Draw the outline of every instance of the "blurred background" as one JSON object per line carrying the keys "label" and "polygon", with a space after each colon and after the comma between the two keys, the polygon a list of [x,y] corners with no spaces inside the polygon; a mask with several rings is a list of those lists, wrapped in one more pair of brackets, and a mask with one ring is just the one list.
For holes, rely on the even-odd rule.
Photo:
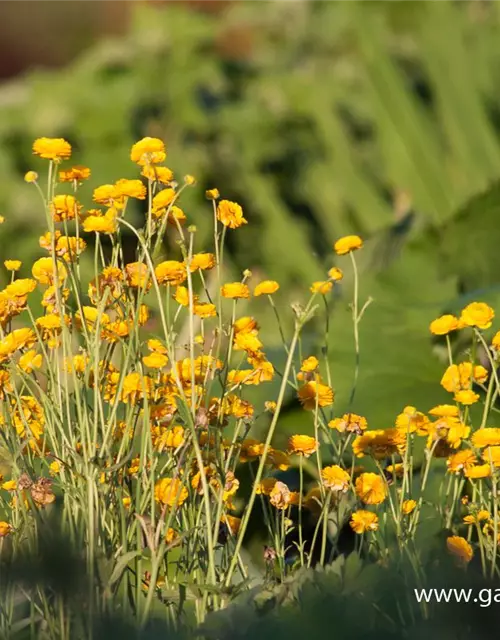
{"label": "blurred background", "polygon": [[[131,143],[147,134],[165,139],[168,150],[167,164],[179,175],[195,174],[199,188],[191,190],[182,207],[199,229],[200,245],[211,238],[211,212],[203,196],[205,188],[217,186],[224,197],[241,202],[250,225],[230,235],[228,256],[235,274],[248,267],[256,276],[277,279],[283,287],[275,300],[286,315],[291,302],[305,298],[311,281],[321,279],[334,263],[346,270],[346,276],[329,300],[329,349],[338,416],[346,408],[354,367],[351,314],[352,283],[349,259],[335,259],[331,245],[341,234],[360,233],[367,247],[358,254],[362,279],[361,298],[374,297],[361,326],[361,372],[354,410],[367,416],[371,427],[388,427],[407,403],[424,411],[448,398],[438,385],[447,360],[441,342],[432,342],[427,324],[441,313],[457,311],[475,298],[497,304],[500,298],[500,3],[477,0],[458,2],[326,2],[316,1],[272,2],[191,0],[172,2],[90,2],[0,2],[0,212],[6,219],[0,234],[0,259],[18,257],[28,265],[41,254],[36,238],[45,225],[36,190],[23,182],[24,171],[44,168],[31,154],[31,141],[40,136],[65,136],[74,147],[73,162],[90,166],[93,175],[81,198],[88,204],[94,186],[137,175],[128,155]],[[320,354],[325,322],[316,320],[304,337],[303,355]],[[276,325],[263,330],[270,358],[280,348]],[[291,403],[282,426],[296,429],[302,417]],[[262,301],[249,311],[273,321]],[[456,340],[453,347],[458,353],[464,346]]]}

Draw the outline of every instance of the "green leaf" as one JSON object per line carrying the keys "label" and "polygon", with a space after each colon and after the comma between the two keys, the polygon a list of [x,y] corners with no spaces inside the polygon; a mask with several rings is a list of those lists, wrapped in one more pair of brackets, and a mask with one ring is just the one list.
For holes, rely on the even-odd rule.
{"label": "green leaf", "polygon": [[137,550],[133,550],[126,553],[119,557],[109,579],[109,587],[113,586],[121,577],[124,572],[131,561],[141,554],[141,552]]}

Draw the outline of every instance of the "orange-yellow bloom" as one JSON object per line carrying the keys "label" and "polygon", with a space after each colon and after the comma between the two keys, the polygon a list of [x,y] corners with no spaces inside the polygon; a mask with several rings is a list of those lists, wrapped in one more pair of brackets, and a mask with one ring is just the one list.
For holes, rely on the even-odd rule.
{"label": "orange-yellow bloom", "polygon": [[[48,257],[38,259],[33,265],[32,270],[33,277],[40,283],[50,285],[55,284],[55,275],[53,258]],[[59,286],[68,276],[65,266],[59,260],[56,262],[57,266],[57,277]]]}
{"label": "orange-yellow bloom", "polygon": [[430,323],[430,332],[435,335],[445,335],[457,329],[459,325],[458,320],[454,315],[447,314],[438,318]]}
{"label": "orange-yellow bloom", "polygon": [[279,284],[275,281],[269,280],[265,280],[258,284],[254,289],[254,296],[266,295],[271,295],[275,293],[279,288]]}
{"label": "orange-yellow bloom", "polygon": [[243,210],[239,204],[226,200],[221,200],[218,205],[217,210],[217,218],[223,225],[232,229],[235,229],[247,223],[247,221],[243,216]]}
{"label": "orange-yellow bloom", "polygon": [[328,386],[319,382],[313,381],[309,381],[298,390],[298,397],[303,407],[307,410],[315,410],[316,404],[320,407],[324,407],[333,404],[334,398],[334,391]]}
{"label": "orange-yellow bloom", "polygon": [[90,168],[81,165],[77,165],[68,170],[61,170],[59,173],[59,182],[80,182],[89,178],[91,174]]}
{"label": "orange-yellow bloom", "polygon": [[155,485],[154,493],[156,501],[164,505],[171,507],[180,507],[184,503],[188,496],[188,492],[186,488],[178,478],[161,478]]}
{"label": "orange-yellow bloom", "polygon": [[308,457],[312,454],[317,451],[319,444],[317,440],[313,437],[305,435],[294,435],[289,438],[288,447],[289,453],[301,455]]}
{"label": "orange-yellow bloom", "polygon": [[21,268],[22,264],[22,262],[18,260],[5,260],[4,263],[5,268],[9,271],[13,272],[17,271]]}
{"label": "orange-yellow bloom", "polygon": [[360,435],[366,430],[368,425],[366,418],[352,413],[345,414],[340,418],[333,419],[328,424],[329,428],[335,429],[341,433],[347,432],[350,433],[355,433],[356,435]]}
{"label": "orange-yellow bloom", "polygon": [[345,492],[348,490],[350,482],[350,475],[338,465],[331,465],[322,469],[321,474],[322,481],[324,486],[332,491],[341,492]]}
{"label": "orange-yellow bloom", "polygon": [[417,503],[416,501],[412,499],[408,499],[403,502],[402,506],[402,510],[403,514],[408,515],[412,513],[416,507]]}
{"label": "orange-yellow bloom", "polygon": [[214,254],[210,253],[197,253],[192,256],[190,264],[190,270],[193,272],[197,270],[207,270],[212,269],[215,265],[215,258]]}
{"label": "orange-yellow bloom", "polygon": [[166,159],[165,145],[161,139],[149,137],[145,137],[134,144],[131,149],[130,157],[132,161],[141,166],[161,163]]}
{"label": "orange-yellow bloom", "polygon": [[174,260],[168,260],[159,264],[155,269],[155,274],[159,284],[167,283],[173,286],[181,284],[187,279],[186,267],[184,263]]}
{"label": "orange-yellow bloom", "polygon": [[330,281],[317,281],[312,283],[310,290],[313,293],[318,293],[322,295],[325,295],[331,291],[333,287],[333,283]]}
{"label": "orange-yellow bloom", "polygon": [[342,270],[337,267],[332,267],[328,272],[328,274],[329,278],[335,282],[343,279],[343,274]]}
{"label": "orange-yellow bloom", "polygon": [[115,187],[119,194],[124,197],[136,198],[137,199],[144,200],[146,196],[147,191],[144,185],[141,180],[135,179],[131,180],[127,179],[121,179],[116,182]]}
{"label": "orange-yellow bloom", "polygon": [[246,284],[238,282],[224,284],[221,288],[221,293],[222,297],[226,298],[235,299],[242,299],[250,297],[250,292],[248,287]]}
{"label": "orange-yellow bloom", "polygon": [[64,159],[68,159],[71,155],[71,145],[65,140],[61,138],[51,138],[41,137],[43,138],[36,139],[33,144],[33,153],[45,159],[53,160],[57,162]]}
{"label": "orange-yellow bloom", "polygon": [[339,255],[344,255],[353,251],[360,249],[363,245],[363,241],[359,236],[355,235],[350,235],[341,238],[335,242],[334,247],[334,251]]}
{"label": "orange-yellow bloom", "polygon": [[385,481],[378,474],[372,473],[362,473],[356,480],[355,486],[358,497],[366,504],[374,505],[382,503],[385,499],[387,495],[387,489]]}
{"label": "orange-yellow bloom", "polygon": [[358,510],[351,515],[350,525],[354,532],[358,534],[363,534],[370,531],[376,531],[378,528],[378,524],[379,520],[377,515],[375,513],[365,510]]}
{"label": "orange-yellow bloom", "polygon": [[477,302],[473,302],[466,306],[461,313],[460,320],[464,325],[481,329],[487,329],[491,327],[494,316],[494,311],[490,306],[485,303]]}
{"label": "orange-yellow bloom", "polygon": [[50,204],[50,212],[55,222],[60,222],[74,219],[79,213],[82,207],[73,195],[55,195]]}
{"label": "orange-yellow bloom", "polygon": [[473,551],[471,545],[467,541],[467,540],[460,536],[452,536],[447,538],[447,548],[450,553],[458,560],[459,564],[464,565],[468,564],[472,559],[473,555]]}

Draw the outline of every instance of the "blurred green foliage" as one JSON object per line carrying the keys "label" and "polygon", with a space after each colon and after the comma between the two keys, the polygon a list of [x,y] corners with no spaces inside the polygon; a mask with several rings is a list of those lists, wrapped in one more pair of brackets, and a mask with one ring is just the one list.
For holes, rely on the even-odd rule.
{"label": "blurred green foliage", "polygon": [[[165,7],[137,6],[128,36],[99,43],[65,70],[33,73],[0,89],[0,210],[6,217],[0,248],[3,257],[17,256],[28,263],[38,254],[33,232],[45,224],[35,190],[20,182],[26,169],[44,169],[30,154],[32,139],[41,136],[65,136],[75,146],[74,161],[92,167],[93,179],[84,188],[83,200],[96,185],[137,174],[128,156],[132,142],[147,134],[166,139],[172,168],[179,175],[195,174],[200,185],[185,198],[184,208],[200,230],[200,243],[211,235],[211,216],[202,191],[216,185],[224,196],[242,203],[250,224],[241,232],[230,234],[228,255],[234,267],[279,280],[285,292],[277,299],[283,309],[334,262],[331,245],[339,235],[356,232],[368,240],[360,256],[364,296],[374,297],[361,326],[361,371],[355,407],[376,426],[388,425],[405,404],[414,404],[425,410],[445,397],[438,384],[445,361],[431,354],[432,344],[427,328],[430,320],[446,311],[459,309],[470,298],[498,301],[500,189],[493,185],[500,173],[500,104],[498,100],[500,5],[494,2],[417,2],[234,2],[218,13],[200,13],[175,3]],[[346,408],[353,375],[353,343],[349,304],[352,283],[347,276],[331,303],[330,353],[337,396],[336,415]],[[323,326],[313,322],[307,344],[312,353],[319,350]],[[297,417],[292,411],[288,426],[296,429]]]}
{"label": "blurred green foliage", "polygon": [[[479,559],[475,558],[466,569],[457,567],[451,557],[442,553],[444,531],[423,549],[421,569],[428,579],[417,578],[408,561],[396,551],[383,563],[374,563],[355,552],[337,557],[327,566],[300,570],[278,585],[273,579],[255,580],[225,607],[210,613],[200,627],[186,614],[175,628],[169,622],[162,607],[140,629],[127,605],[95,602],[96,591],[89,588],[89,577],[80,552],[72,548],[58,530],[56,522],[48,519],[34,549],[10,557],[9,548],[4,546],[0,560],[0,593],[3,597],[14,589],[18,595],[15,606],[3,619],[7,624],[0,631],[2,636],[11,640],[46,639],[64,637],[101,640],[156,639],[186,640],[191,637],[206,640],[298,640],[334,637],[339,640],[400,639],[417,640],[424,637],[434,640],[481,640],[491,638],[491,632],[498,624],[498,601],[500,597],[500,584],[497,576],[490,580],[482,577]],[[463,591],[462,601],[457,602],[452,594],[449,602],[418,604],[414,591],[423,589],[453,590],[458,595]],[[178,599],[165,587],[161,596],[173,607],[179,606]],[[58,626],[51,627],[43,621],[46,615],[52,615]],[[96,557],[96,570],[102,573],[102,558]],[[187,585],[186,596],[189,602],[191,587]]]}

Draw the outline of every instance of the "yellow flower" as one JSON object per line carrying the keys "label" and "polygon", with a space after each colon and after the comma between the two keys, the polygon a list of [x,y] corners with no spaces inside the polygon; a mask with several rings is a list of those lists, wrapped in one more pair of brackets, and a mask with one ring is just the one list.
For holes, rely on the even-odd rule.
{"label": "yellow flower", "polygon": [[334,247],[334,251],[339,255],[344,255],[353,251],[359,249],[363,246],[363,241],[359,236],[355,235],[350,235],[341,238],[335,242]]}
{"label": "yellow flower", "polygon": [[[167,223],[175,227],[179,225],[183,225],[187,219],[185,214],[183,210],[178,206],[172,205],[168,214]],[[157,217],[161,217],[167,213],[167,209],[157,211],[153,210],[153,216]]]}
{"label": "yellow flower", "polygon": [[328,272],[328,274],[329,278],[335,282],[343,279],[343,272],[337,267],[332,267]]}
{"label": "yellow flower", "polygon": [[304,455],[304,457],[308,457],[312,454],[317,451],[319,445],[318,441],[314,438],[306,435],[294,435],[289,438],[288,445],[289,453],[301,455]]}
{"label": "yellow flower", "polygon": [[125,266],[127,281],[130,287],[139,288],[144,288],[149,289],[151,286],[151,280],[149,276],[149,271],[147,265],[143,263],[136,262],[130,263]]}
{"label": "yellow flower", "polygon": [[39,369],[42,365],[42,354],[37,354],[35,350],[31,349],[22,355],[19,360],[19,367],[29,374],[35,369]]}
{"label": "yellow flower", "polygon": [[416,507],[417,503],[416,501],[412,499],[408,499],[403,502],[402,506],[402,510],[403,514],[408,515],[412,513]]}
{"label": "yellow flower", "polygon": [[430,325],[430,332],[435,335],[445,335],[458,328],[458,320],[454,315],[446,314],[431,322]]}
{"label": "yellow flower", "polygon": [[163,345],[161,341],[157,339],[149,339],[147,343],[147,348],[151,351],[157,352],[161,354],[167,354],[167,348]]}
{"label": "yellow flower", "polygon": [[317,358],[314,356],[310,356],[302,361],[301,366],[301,371],[311,373],[309,372],[314,372],[319,366],[319,362]]}
{"label": "yellow flower", "polygon": [[287,485],[280,481],[276,481],[269,495],[270,503],[276,508],[280,510],[284,510],[290,505],[291,501],[291,493]]}
{"label": "yellow flower", "polygon": [[324,486],[332,491],[345,492],[348,490],[350,482],[350,475],[338,465],[331,465],[333,466],[328,466],[322,469],[321,476]]}
{"label": "yellow flower", "polygon": [[189,186],[194,186],[192,185],[196,184],[196,178],[193,176],[189,174],[188,174],[184,176],[184,180],[185,184]]}
{"label": "yellow flower", "polygon": [[207,270],[212,269],[215,265],[215,258],[214,254],[210,253],[199,253],[193,255],[191,259],[190,266],[191,273],[197,270]]}
{"label": "yellow flower", "polygon": [[110,319],[108,314],[104,312],[100,312],[98,308],[89,306],[83,306],[82,309],[83,315],[82,319],[82,313],[79,311],[76,312],[75,317],[77,323],[81,328],[82,324],[83,319],[87,327],[91,330],[93,330],[97,324],[104,326],[110,324]]}
{"label": "yellow flower", "polygon": [[487,329],[491,327],[494,316],[494,310],[487,304],[479,302],[473,302],[466,306],[461,313],[460,320],[464,325],[481,329]]}
{"label": "yellow flower", "polygon": [[238,282],[224,284],[220,289],[222,297],[226,298],[235,299],[241,299],[250,297],[250,292],[248,287],[246,284]]}
{"label": "yellow flower", "polygon": [[0,539],[7,536],[12,530],[11,526],[8,522],[4,521],[0,521]]}
{"label": "yellow flower", "polygon": [[459,417],[459,410],[455,405],[443,404],[442,405],[438,405],[430,409],[428,412],[431,415],[439,417]]}
{"label": "yellow flower", "polygon": [[73,220],[79,213],[82,207],[73,195],[55,195],[50,204],[50,212],[55,222],[59,222]]}
{"label": "yellow flower", "polygon": [[449,366],[446,370],[440,382],[441,386],[450,393],[454,393],[458,391],[470,389],[473,380],[479,383],[485,382],[488,376],[488,372],[483,366],[479,365],[474,366],[469,362],[463,362],[457,365],[455,364]]}
{"label": "yellow flower", "polygon": [[473,451],[469,450],[462,450],[450,456],[447,460],[448,472],[457,474],[462,471],[466,471],[474,466],[477,462],[477,458]]}
{"label": "yellow flower", "polygon": [[223,225],[232,229],[235,229],[247,223],[247,221],[243,216],[243,210],[239,204],[226,200],[221,200],[218,205],[217,210],[217,218]]}
{"label": "yellow flower", "polygon": [[404,464],[400,463],[396,463],[395,465],[388,465],[384,470],[384,472],[390,473],[392,476],[397,477],[403,477],[404,475]]}
{"label": "yellow flower", "polygon": [[386,484],[380,476],[374,473],[362,473],[356,480],[355,486],[358,497],[366,504],[374,505],[382,503],[385,499],[387,495],[387,489]]}
{"label": "yellow flower", "polygon": [[220,196],[220,194],[217,188],[212,188],[214,189],[209,189],[205,191],[205,195],[207,199],[214,200],[218,199]]}
{"label": "yellow flower", "polygon": [[471,390],[459,390],[454,395],[454,399],[457,403],[465,405],[470,405],[476,403],[480,399],[479,395]]}
{"label": "yellow flower", "polygon": [[[33,265],[32,270],[33,277],[40,283],[50,285],[54,284],[55,276],[53,259],[49,257],[39,258]],[[57,277],[59,285],[67,278],[68,273],[64,265],[58,259],[57,264]]]}
{"label": "yellow flower", "polygon": [[188,496],[188,492],[186,488],[178,478],[161,478],[155,485],[154,493],[156,501],[164,505],[168,505],[170,507],[179,507],[184,503]]}
{"label": "yellow flower", "polygon": [[319,382],[313,381],[309,381],[298,390],[298,398],[305,410],[314,410],[317,403],[319,407],[324,407],[333,404],[334,398],[334,391],[328,386]]}
{"label": "yellow flower", "polygon": [[482,458],[485,463],[492,465],[497,468],[500,467],[500,446],[490,446],[485,449],[482,453]]}
{"label": "yellow flower", "polygon": [[68,170],[63,170],[59,172],[59,182],[80,182],[89,178],[91,174],[90,168],[81,165],[77,165]]}
{"label": "yellow flower", "polygon": [[[93,198],[94,202],[111,207],[123,208],[125,201],[124,197],[122,196],[115,184],[103,184],[94,189],[93,194]],[[89,210],[89,214],[98,215],[98,210]]]}
{"label": "yellow flower", "polygon": [[423,413],[418,411],[414,406],[406,406],[401,414],[397,416],[395,424],[396,428],[403,429],[408,432],[412,433],[416,432],[422,434],[427,432],[427,426],[429,422],[428,418]]}
{"label": "yellow flower", "polygon": [[174,175],[172,171],[167,167],[151,165],[144,165],[140,174],[150,180],[158,182],[162,184],[167,185],[173,181]]}
{"label": "yellow flower", "polygon": [[147,367],[155,369],[160,369],[164,367],[168,364],[168,358],[166,355],[156,352],[154,352],[144,357],[143,358],[143,362]]}
{"label": "yellow flower", "polygon": [[481,479],[486,478],[491,476],[491,469],[490,465],[486,463],[487,464],[477,465],[473,466],[465,470],[464,474],[466,478],[473,479]]}
{"label": "yellow flower", "polygon": [[445,451],[445,447],[441,450],[445,443],[456,449],[460,446],[461,440],[468,437],[470,433],[470,428],[461,422],[459,419],[450,417],[443,417],[428,425],[428,438],[427,447],[431,448],[436,440],[441,440],[442,444],[436,449],[435,453],[438,457],[442,454],[445,458],[450,453]]}
{"label": "yellow flower", "polygon": [[203,319],[211,317],[215,317],[217,314],[217,310],[215,305],[211,303],[196,303],[193,307],[193,311],[195,315]]}
{"label": "yellow flower", "polygon": [[0,370],[0,400],[5,400],[7,393],[12,393],[14,388],[12,386],[9,372],[5,370]]}
{"label": "yellow flower", "polygon": [[5,268],[9,271],[17,271],[21,268],[22,264],[22,262],[18,260],[5,260],[4,263]]}
{"label": "yellow flower", "polygon": [[500,428],[481,428],[472,434],[472,443],[474,447],[479,448],[490,446],[495,446],[500,445]]}
{"label": "yellow flower", "polygon": [[350,525],[354,532],[358,534],[362,534],[369,531],[376,531],[378,528],[378,524],[379,520],[376,514],[366,510],[358,510],[351,515]]}
{"label": "yellow flower", "polygon": [[242,463],[258,458],[263,452],[264,448],[264,444],[257,440],[253,439],[244,439],[241,444],[239,458],[240,462]]}
{"label": "yellow flower", "polygon": [[256,490],[256,495],[265,495],[269,496],[271,492],[277,483],[277,479],[273,477],[269,477],[261,480],[261,482],[257,485]]}
{"label": "yellow flower", "polygon": [[116,216],[107,214],[103,216],[91,215],[86,217],[83,223],[83,227],[84,231],[89,233],[91,232],[109,234],[113,234],[117,231],[118,225]]}
{"label": "yellow flower", "polygon": [[166,157],[165,146],[161,139],[149,137],[145,137],[133,145],[131,149],[130,157],[132,161],[141,166],[160,163],[164,161]]}
{"label": "yellow flower", "polygon": [[325,295],[331,291],[333,287],[333,283],[330,281],[317,281],[312,283],[310,290],[313,293],[318,293],[322,295]]}
{"label": "yellow flower", "polygon": [[58,474],[60,472],[62,464],[58,460],[54,460],[49,466],[49,471],[50,475],[54,476]]}
{"label": "yellow flower", "polygon": [[464,565],[468,564],[471,560],[473,556],[473,551],[471,545],[463,537],[459,536],[452,536],[447,538],[447,548],[450,553],[456,557],[460,564]]}
{"label": "yellow flower", "polygon": [[155,269],[155,274],[159,284],[167,283],[173,286],[181,284],[187,279],[186,267],[184,263],[174,260],[167,260],[157,265]]}
{"label": "yellow flower", "polygon": [[63,159],[68,159],[71,155],[71,145],[65,140],[61,138],[51,138],[41,137],[43,138],[36,139],[33,144],[33,153],[45,159],[59,161]]}
{"label": "yellow flower", "polygon": [[279,284],[275,281],[269,280],[265,280],[258,284],[254,289],[254,296],[258,296],[268,294],[266,295],[271,295],[276,292],[279,288]]}
{"label": "yellow flower", "polygon": [[70,262],[80,255],[87,246],[85,241],[81,238],[66,236],[62,236],[57,239],[55,249],[56,255],[63,258],[66,262]]}
{"label": "yellow flower", "polygon": [[234,342],[234,348],[236,351],[243,350],[250,354],[259,352],[263,345],[257,335],[253,333],[240,332],[235,335]]}
{"label": "yellow flower", "polygon": [[21,298],[34,291],[36,287],[36,281],[31,279],[19,279],[11,283],[4,289],[4,293],[10,298],[20,297]]}
{"label": "yellow flower", "polygon": [[115,183],[115,187],[119,194],[124,197],[136,198],[137,199],[144,200],[146,196],[147,191],[144,185],[141,180],[135,179],[131,180],[127,179],[120,179]]}
{"label": "yellow flower", "polygon": [[25,174],[24,178],[25,182],[29,183],[33,183],[37,181],[38,179],[38,173],[34,171],[29,171]]}
{"label": "yellow flower", "polygon": [[1,485],[1,489],[8,491],[14,491],[17,487],[17,482],[13,479],[10,480],[5,482]]}
{"label": "yellow flower", "polygon": [[5,336],[0,342],[0,359],[6,356],[12,355],[16,350],[33,346],[36,341],[36,335],[32,329],[28,328],[20,328],[14,330]]}
{"label": "yellow flower", "polygon": [[163,217],[166,214],[167,210],[172,203],[176,197],[176,191],[172,188],[167,188],[158,192],[154,197],[152,203],[152,212],[154,217],[159,218]]}
{"label": "yellow flower", "polygon": [[490,519],[490,515],[489,511],[483,509],[474,514],[465,516],[463,519],[464,523],[469,525],[478,523],[482,521]]}
{"label": "yellow flower", "polygon": [[335,429],[341,433],[347,432],[350,433],[354,433],[357,435],[361,435],[367,428],[368,424],[365,418],[356,414],[351,413],[349,414],[345,414],[340,418],[333,419],[328,424],[329,428]]}
{"label": "yellow flower", "polygon": [[135,404],[140,401],[145,397],[150,397],[152,389],[152,380],[148,376],[144,376],[137,372],[133,372],[126,375],[124,379],[122,394],[122,401],[126,404],[130,403]]}

